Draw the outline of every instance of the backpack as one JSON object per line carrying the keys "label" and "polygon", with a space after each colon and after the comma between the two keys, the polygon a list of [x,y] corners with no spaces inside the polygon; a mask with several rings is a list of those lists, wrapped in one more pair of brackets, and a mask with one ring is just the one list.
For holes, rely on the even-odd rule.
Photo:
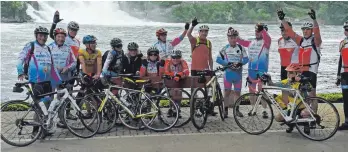
{"label": "backpack", "polygon": [[[33,54],[34,54],[34,47],[35,49],[34,44],[35,44],[34,42],[30,42],[31,47],[30,51],[27,56],[29,56],[28,62],[26,62],[24,63],[24,67],[23,71],[25,71],[22,73],[28,76],[28,74],[29,64]],[[51,62],[53,62],[51,51],[49,47],[47,46],[49,52],[51,56]]]}
{"label": "backpack", "polygon": [[[119,55],[114,55],[114,56],[111,62],[110,63],[109,67],[108,68],[109,71],[111,71],[113,66],[115,66],[116,62],[118,58],[116,57]],[[103,69],[105,62],[109,53],[111,53],[110,50],[107,50],[102,56],[102,69]]]}
{"label": "backpack", "polygon": [[196,37],[196,44],[193,49],[193,50],[201,44],[202,44],[206,45],[210,50],[210,42],[207,38],[206,43],[202,43],[200,42],[200,38],[198,37]]}
{"label": "backpack", "polygon": [[[319,60],[315,63],[311,63],[307,65],[302,65],[305,66],[309,66],[317,64],[321,63],[320,62],[321,57],[318,51],[316,46],[315,45],[314,38],[312,38],[311,43],[312,47],[317,55],[318,59]],[[304,40],[304,38],[302,38],[300,42],[300,46]]]}
{"label": "backpack", "polygon": [[[241,58],[243,58],[243,52],[242,54],[243,49],[241,45],[239,44],[237,44],[237,45],[241,51]],[[224,55],[220,52],[220,55],[223,60],[225,60],[225,59]],[[229,46],[228,44],[227,46]],[[238,52],[237,51],[237,53],[238,53]]]}

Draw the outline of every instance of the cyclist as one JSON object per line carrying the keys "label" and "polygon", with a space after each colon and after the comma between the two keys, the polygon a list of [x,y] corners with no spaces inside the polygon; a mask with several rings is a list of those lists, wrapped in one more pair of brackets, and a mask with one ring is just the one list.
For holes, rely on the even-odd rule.
{"label": "cyclist", "polygon": [[[102,64],[102,60],[101,51],[98,49],[96,49],[97,44],[96,40],[98,39],[95,36],[91,35],[87,35],[83,37],[83,44],[85,45],[86,49],[84,49],[80,48],[79,53],[79,58],[81,65],[81,69],[83,70],[79,73],[85,78],[90,78],[95,80],[99,80],[101,72]],[[87,115],[85,115],[86,119],[92,117],[92,114],[89,108],[87,106]],[[83,93],[78,93],[77,98],[83,97]],[[86,86],[82,83],[81,90],[85,90]],[[77,100],[78,104],[81,100]],[[100,86],[100,83],[96,84]]]}
{"label": "cyclist", "polygon": [[339,64],[338,62],[338,67],[337,80],[336,84],[339,85],[341,84],[343,98],[344,106],[344,110],[345,120],[343,124],[337,129],[342,130],[348,130],[348,21],[346,21],[343,27],[345,31],[344,32],[344,33],[346,37],[345,39],[341,41],[339,49],[340,55]]}
{"label": "cyclist", "polygon": [[[255,27],[255,39],[251,40],[244,40],[238,37],[237,42],[244,47],[247,47],[248,49],[249,62],[248,63],[248,78],[252,80],[256,80],[257,78],[257,73],[261,72],[264,73],[268,71],[269,57],[269,52],[271,44],[271,38],[269,34],[267,32],[267,27],[265,24],[261,23],[257,23]],[[251,88],[249,88],[249,92],[253,92],[256,88],[257,83],[251,83]],[[263,104],[264,109],[263,114],[263,118],[267,119],[268,118],[268,114],[265,109],[267,105]]]}
{"label": "cyclist", "polygon": [[[230,27],[228,30],[227,35],[229,44],[228,44],[222,48],[220,52],[220,56],[218,56],[216,62],[224,66],[226,66],[230,65],[234,68],[230,68],[225,71],[224,79],[225,97],[224,101],[225,103],[225,112],[224,117],[227,118],[228,116],[228,107],[234,104],[234,103],[239,97],[241,92],[242,82],[242,65],[245,65],[248,61],[249,60],[246,52],[244,48],[236,42],[238,35],[238,31]],[[237,114],[239,117],[243,117],[243,115],[238,109]],[[234,88],[232,92],[232,84]]]}
{"label": "cyclist", "polygon": [[140,53],[139,52],[139,48],[138,44],[134,42],[130,42],[127,47],[128,49],[128,53],[123,56],[122,63],[123,68],[122,72],[128,74],[130,73],[134,75],[139,75],[140,68],[142,64],[142,59],[143,55]]}
{"label": "cyclist", "polygon": [[159,50],[155,47],[150,47],[147,51],[147,59],[143,59],[142,61],[142,65],[140,69],[140,77],[151,77],[162,76],[164,72],[164,65],[165,61],[162,59],[161,61],[159,55]]}
{"label": "cyclist", "polygon": [[[33,98],[36,104],[40,106],[44,116],[43,118],[45,122],[48,118],[48,113],[47,109],[52,98],[48,96],[42,98],[38,98],[38,95],[48,93],[52,91],[52,87],[54,87],[60,83],[61,79],[56,68],[55,67],[53,62],[50,48],[45,44],[47,40],[49,33],[48,29],[40,26],[34,30],[34,33],[36,40],[32,42],[27,43],[19,54],[17,66],[18,78],[22,82],[27,76],[30,84],[32,84]],[[33,127],[33,132],[31,133],[35,136],[39,128],[40,127]],[[34,119],[38,121],[38,118],[35,114]]]}
{"label": "cyclist", "polygon": [[123,47],[121,39],[117,38],[113,38],[110,42],[110,44],[112,48],[112,50],[108,52],[107,56],[102,69],[102,76],[109,75],[114,77],[121,73],[122,69],[122,59],[124,55],[123,54],[122,45]]}
{"label": "cyclist", "polygon": [[[77,60],[76,69],[73,73],[79,72],[80,63],[78,59],[78,54],[80,47],[80,42],[76,37],[77,34],[79,29],[79,25],[77,22],[73,21],[72,21],[68,23],[67,30],[68,31],[66,37],[65,41],[64,43],[68,45],[72,50]],[[50,37],[55,41],[54,30],[59,22],[63,20],[64,19],[60,19],[58,10],[54,13],[53,23],[50,30]],[[74,83],[74,81],[70,82],[73,83]]]}
{"label": "cyclist", "polygon": [[[182,52],[179,50],[173,50],[172,55],[171,53],[171,58],[166,60],[165,63],[164,69],[165,73],[165,75],[172,77],[174,81],[178,82],[182,79],[188,76],[189,76],[189,71],[187,63],[183,58],[182,60]],[[175,101],[179,108],[179,118],[181,118],[182,117],[180,113],[181,112],[180,107],[181,107],[181,103],[180,102],[182,97],[182,93],[180,89],[171,89],[169,93],[170,93],[173,98],[174,102]],[[176,114],[177,113],[173,113],[172,109],[169,109],[167,115],[169,117],[175,116]]]}
{"label": "cyclist", "polygon": [[[302,65],[300,65],[297,63],[292,63],[285,69],[287,72],[287,79],[281,80],[281,82],[275,83],[272,82],[271,77],[272,76],[268,75],[269,79],[268,80],[268,85],[272,86],[276,86],[284,88],[288,88],[299,89],[301,77],[300,76],[303,69],[304,69]],[[294,100],[294,96],[286,92],[286,97],[288,97],[289,98],[285,101],[283,98],[284,94],[281,95],[276,97],[275,99],[283,109],[282,113],[286,115],[288,115],[290,111],[289,112],[288,106],[287,106],[289,102],[287,101],[293,102],[295,102]],[[307,117],[310,115],[308,110],[302,110],[306,107],[303,105],[300,107],[301,111],[299,114],[302,117]],[[279,122],[283,122],[285,120],[284,119],[280,113],[275,116],[275,120]],[[309,135],[310,130],[309,126],[304,125],[304,132]],[[286,132],[290,132],[293,130],[294,126],[295,125],[289,125],[289,127]],[[301,101],[299,98],[297,101],[296,99],[296,105],[300,103]],[[307,92],[303,92],[305,93],[301,96],[306,96]]]}
{"label": "cyclist", "polygon": [[213,69],[212,49],[212,43],[207,38],[209,30],[209,28],[207,25],[203,25],[199,27],[199,35],[198,37],[194,37],[192,36],[192,32],[195,26],[199,23],[195,17],[192,21],[192,25],[187,34],[188,37],[191,45],[192,56],[191,73],[192,76],[196,76],[196,70],[202,71],[203,70]]}
{"label": "cyclist", "polygon": [[185,29],[183,33],[178,37],[176,38],[172,41],[167,41],[167,32],[166,30],[162,28],[157,30],[156,32],[156,36],[158,40],[153,46],[157,48],[160,51],[159,56],[162,59],[166,59],[170,54],[170,53],[174,48],[177,45],[183,40],[186,35],[187,31],[189,28],[189,23],[186,23],[185,25]]}
{"label": "cyclist", "polygon": [[313,87],[312,91],[308,94],[311,96],[316,96],[316,88],[318,67],[320,62],[320,48],[322,41],[318,23],[316,19],[316,14],[315,12],[312,8],[308,14],[311,18],[313,21],[313,23],[309,22],[305,22],[302,26],[301,28],[303,33],[303,37],[295,33],[286,22],[287,21],[284,20],[285,14],[282,10],[278,10],[277,13],[279,18],[282,22],[284,26],[285,31],[288,36],[295,41],[300,48],[299,48],[298,52],[295,52],[294,56],[298,57],[296,58],[298,59],[294,59],[294,63],[298,63],[304,66],[303,73],[302,73],[305,77],[309,77],[311,80],[311,84]]}

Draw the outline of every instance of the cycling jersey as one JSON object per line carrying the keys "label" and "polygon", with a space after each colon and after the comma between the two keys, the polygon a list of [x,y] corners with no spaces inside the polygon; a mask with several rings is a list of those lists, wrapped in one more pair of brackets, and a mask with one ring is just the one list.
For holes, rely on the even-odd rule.
{"label": "cycling jersey", "polygon": [[[230,63],[240,63],[244,66],[248,61],[248,57],[246,52],[244,48],[238,44],[234,47],[231,47],[229,44],[222,48],[220,52],[220,56],[218,56],[216,62],[224,66],[227,66],[229,62]],[[233,84],[234,86],[234,90],[237,91],[241,91],[242,81],[242,66],[240,69],[236,70],[232,69],[228,69],[225,71],[224,82],[224,86],[225,90],[231,90]]]}
{"label": "cycling jersey", "polygon": [[73,38],[68,35],[67,35],[65,40],[65,44],[66,44],[71,47],[72,50],[76,58],[78,57],[78,52],[80,47],[80,43],[78,39],[77,38]]}
{"label": "cycling jersey", "polygon": [[159,50],[160,54],[159,52],[160,59],[164,59],[168,58],[168,57],[173,50],[175,46],[179,44],[184,38],[185,37],[180,36],[176,38],[172,41],[163,42],[159,40],[153,45],[155,47]]}
{"label": "cycling jersey", "polygon": [[[84,59],[84,63],[85,69],[87,71],[82,71],[86,74],[91,75],[96,74],[98,69],[97,60],[99,57],[100,61],[102,57],[101,52],[100,50],[95,50],[95,52],[90,54],[84,49],[80,49],[79,52],[79,57],[81,62],[81,58]],[[83,64],[82,62],[81,64]]]}
{"label": "cycling jersey", "polygon": [[[102,69],[103,75],[107,75],[116,76],[121,73],[122,69],[122,61],[123,53],[115,50],[110,50],[108,54]],[[117,59],[114,59],[115,58]]]}
{"label": "cycling jersey", "polygon": [[148,77],[162,76],[162,75],[164,72],[164,65],[161,65],[163,61],[154,61],[146,60],[147,59],[143,60],[142,67],[141,65],[140,72],[140,77],[141,77],[150,76]]}
{"label": "cycling jersey", "polygon": [[341,73],[348,72],[348,38],[345,38],[345,39],[341,41],[340,45],[340,49],[341,59],[342,57],[341,62]]}
{"label": "cycling jersey", "polygon": [[[210,41],[206,39],[203,39],[199,37],[196,38],[194,37],[190,39],[192,54],[191,70],[205,70],[210,69],[212,62],[212,56],[211,49],[212,45]],[[197,44],[198,40],[200,42]]]}
{"label": "cycling jersey", "polygon": [[248,48],[249,64],[248,66],[249,70],[257,70],[263,72],[268,72],[269,56],[269,51],[271,44],[271,38],[268,33],[265,30],[261,30],[263,39],[260,40],[254,39],[250,41],[246,40],[238,39],[237,42],[241,45]]}
{"label": "cycling jersey", "polygon": [[299,48],[295,41],[294,41],[291,39],[289,39],[287,40],[282,37],[278,39],[278,51],[280,55],[281,65],[282,66],[286,67],[291,63],[293,54],[294,52],[298,52],[298,48]]}
{"label": "cycling jersey", "polygon": [[[270,86],[275,86],[283,88],[286,88],[299,89],[300,83],[301,82],[290,82],[290,80],[289,79],[285,79],[281,81],[276,83],[274,83]],[[278,96],[275,99],[279,104],[281,108],[285,109],[287,106],[282,100],[282,95]],[[294,94],[289,93],[288,98],[290,103],[294,102]],[[300,103],[302,101],[298,98],[297,97],[296,104],[296,105]],[[301,94],[301,96],[305,97],[306,92],[303,92],[303,94]],[[300,105],[300,109],[301,109],[305,108],[303,104],[301,107]]]}
{"label": "cycling jersey", "polygon": [[300,47],[298,52],[294,52],[293,57],[295,56],[299,59],[294,59],[294,61],[296,61],[301,64],[305,66],[303,69],[305,71],[309,71],[315,73],[313,74],[317,74],[318,70],[320,55],[320,47],[322,42],[320,32],[319,26],[318,25],[314,25],[313,29],[313,33],[314,33],[311,37],[307,38],[305,38],[295,33],[292,29],[288,24],[284,24],[284,26],[286,34],[290,36],[297,44]]}
{"label": "cycling jersey", "polygon": [[179,64],[175,65],[173,64],[172,59],[169,59],[165,61],[164,69],[165,73],[165,75],[172,76],[180,75],[182,77],[189,76],[189,71],[187,63],[185,60],[181,60],[181,62]]}
{"label": "cycling jersey", "polygon": [[[76,59],[71,49],[68,45],[64,44],[60,47],[54,42],[48,46],[51,50],[52,56],[53,62],[54,60],[54,65],[60,74],[62,81],[66,81],[71,79],[72,75],[72,73],[71,71],[75,70],[76,66]],[[61,70],[64,70],[62,69],[66,67],[69,69],[65,73],[61,73]]]}
{"label": "cycling jersey", "polygon": [[61,79],[52,61],[52,58],[47,45],[41,46],[36,40],[34,43],[34,51],[32,56],[30,56],[31,44],[32,43],[27,43],[20,53],[18,59],[17,69],[18,75],[19,75],[23,74],[24,66],[23,67],[24,62],[28,62],[29,58],[31,58],[29,63],[28,72],[29,82],[36,83],[47,81],[51,81],[52,86],[54,86],[59,83],[60,83]]}

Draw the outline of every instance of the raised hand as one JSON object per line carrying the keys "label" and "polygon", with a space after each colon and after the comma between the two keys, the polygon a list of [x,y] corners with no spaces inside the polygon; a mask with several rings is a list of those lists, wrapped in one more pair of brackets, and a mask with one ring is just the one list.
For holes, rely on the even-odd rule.
{"label": "raised hand", "polygon": [[53,22],[53,23],[57,23],[56,24],[63,20],[64,19],[60,19],[59,17],[59,13],[57,10],[54,15]]}
{"label": "raised hand", "polygon": [[280,10],[277,10],[277,14],[279,19],[282,20],[284,19],[285,15],[285,14],[282,9],[278,9]]}
{"label": "raised hand", "polygon": [[192,21],[192,25],[193,27],[197,25],[199,22],[198,23],[196,16]]}
{"label": "raised hand", "polygon": [[314,10],[312,8],[309,13],[308,11],[308,15],[314,20],[316,19],[316,14]]}
{"label": "raised hand", "polygon": [[185,25],[185,30],[188,30],[190,25],[191,24],[187,23]]}

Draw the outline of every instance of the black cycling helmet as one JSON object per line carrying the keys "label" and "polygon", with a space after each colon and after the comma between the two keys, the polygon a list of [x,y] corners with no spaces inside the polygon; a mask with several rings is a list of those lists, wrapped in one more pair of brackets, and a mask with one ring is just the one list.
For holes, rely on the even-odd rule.
{"label": "black cycling helmet", "polygon": [[118,38],[114,38],[110,41],[110,45],[113,47],[122,47],[122,40]]}
{"label": "black cycling helmet", "polygon": [[34,31],[34,33],[35,35],[40,34],[49,35],[49,32],[47,28],[41,26],[37,27]]}
{"label": "black cycling helmet", "polygon": [[155,47],[154,46],[150,47],[147,51],[147,53],[148,57],[151,53],[154,53],[159,54],[159,50]]}

